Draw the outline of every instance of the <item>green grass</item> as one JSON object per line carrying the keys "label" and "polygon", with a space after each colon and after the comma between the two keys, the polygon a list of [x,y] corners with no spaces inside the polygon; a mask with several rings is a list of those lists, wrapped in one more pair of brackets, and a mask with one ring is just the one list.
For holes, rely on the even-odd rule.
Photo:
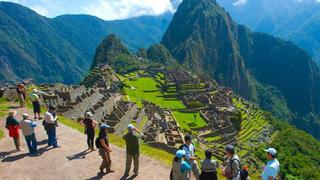
{"label": "green grass", "polygon": [[[177,109],[184,109],[185,107],[182,102],[181,102],[177,99],[165,99],[162,94],[157,87],[157,83],[152,78],[146,77],[142,77],[144,78],[138,78],[134,80],[124,80],[125,84],[129,87],[125,87],[125,91],[126,93],[129,97],[130,101],[136,102],[139,107],[143,107],[142,106],[141,100],[147,100],[151,102],[161,106],[162,108]],[[134,89],[130,88],[133,87]]]}
{"label": "green grass", "polygon": [[[163,151],[159,149],[154,148],[144,144],[141,144],[140,148],[140,152],[145,155],[152,157],[164,163],[169,166],[171,164],[173,157],[173,155],[167,152]],[[59,122],[82,133],[84,132],[84,127],[82,126],[78,123],[74,121],[61,116],[59,118]],[[109,137],[110,143],[119,147],[124,148],[125,146],[125,142],[122,138],[122,137],[112,134],[109,134]]]}
{"label": "green grass", "polygon": [[[7,115],[9,106],[7,101],[5,100],[7,99],[1,98],[0,99],[0,119],[3,120],[4,120],[6,115]],[[4,131],[3,133],[2,129],[0,129],[0,141],[4,136]]]}
{"label": "green grass", "polygon": [[[201,118],[199,113],[182,113],[177,111],[173,111],[173,114],[180,126],[183,130],[190,131],[192,132],[192,128],[199,128],[204,127],[208,124]],[[196,120],[194,119],[194,115],[196,115]]]}
{"label": "green grass", "polygon": [[[125,83],[128,87],[125,88],[125,91],[128,96],[130,100],[137,103],[139,107],[143,107],[142,106],[141,100],[146,100],[154,103],[158,105],[163,108],[176,109],[184,109],[186,108],[183,103],[178,100],[174,98],[168,99],[162,98],[163,94],[158,90],[157,83],[154,79],[146,77],[142,78],[138,78],[134,80],[126,80]],[[173,114],[183,130],[190,132],[192,132],[192,128],[200,128],[205,126],[208,124],[200,117],[199,113],[182,113],[177,111],[173,111]],[[194,121],[194,115],[196,115],[196,121]],[[134,86],[134,89],[130,88]]]}

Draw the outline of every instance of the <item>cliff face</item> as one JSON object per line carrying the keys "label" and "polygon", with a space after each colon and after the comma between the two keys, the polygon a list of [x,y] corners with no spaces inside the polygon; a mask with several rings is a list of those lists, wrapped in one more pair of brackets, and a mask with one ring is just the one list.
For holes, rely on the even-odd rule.
{"label": "cliff face", "polygon": [[[191,70],[198,71],[204,71],[209,74],[219,82],[234,89],[238,93],[245,97],[253,99],[259,99],[259,97],[274,99],[267,104],[260,103],[266,107],[271,107],[278,104],[276,102],[282,102],[283,109],[289,108],[289,110],[295,114],[295,118],[291,119],[292,123],[316,136],[316,131],[310,129],[306,124],[310,122],[316,126],[320,127],[319,119],[317,115],[320,111],[320,78],[319,67],[315,64],[307,53],[290,42],[279,39],[263,33],[254,33],[245,27],[235,24],[227,13],[214,0],[184,0],[179,7],[162,40],[162,44],[166,46],[175,58],[185,67]],[[262,92],[270,88],[274,92]],[[276,97],[283,97],[278,101]]]}
{"label": "cliff face", "polygon": [[236,40],[237,30],[237,25],[232,20],[228,14],[212,0],[184,0],[180,6],[162,39],[162,43],[167,47],[175,58],[184,66],[195,71],[205,71],[213,77],[219,82],[223,84],[231,87],[236,91],[246,97],[250,97],[251,91],[251,87],[248,74],[242,57],[239,52],[239,47]]}

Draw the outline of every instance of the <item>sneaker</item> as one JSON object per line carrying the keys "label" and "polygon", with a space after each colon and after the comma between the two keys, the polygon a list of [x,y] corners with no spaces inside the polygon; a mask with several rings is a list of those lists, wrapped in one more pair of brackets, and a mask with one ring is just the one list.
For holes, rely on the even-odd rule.
{"label": "sneaker", "polygon": [[115,171],[110,169],[106,171],[108,172],[106,173],[114,173]]}

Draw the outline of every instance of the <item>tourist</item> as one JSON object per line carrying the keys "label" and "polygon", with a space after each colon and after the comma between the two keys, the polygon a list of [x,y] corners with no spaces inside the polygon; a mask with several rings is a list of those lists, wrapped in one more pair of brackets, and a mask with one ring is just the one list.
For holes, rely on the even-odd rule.
{"label": "tourist", "polygon": [[17,84],[17,88],[16,89],[18,97],[20,103],[20,107],[24,107],[25,105],[25,97],[26,97],[25,93],[24,84],[20,83],[21,84]]}
{"label": "tourist", "polygon": [[178,150],[176,153],[176,154],[172,163],[172,172],[170,178],[170,180],[189,180],[190,178],[189,172],[191,171],[191,167],[185,160],[184,162],[185,154],[186,154],[184,150]]}
{"label": "tourist", "polygon": [[100,174],[102,174],[104,173],[104,169],[106,169],[106,173],[111,173],[115,171],[111,170],[111,154],[112,150],[109,144],[107,133],[109,126],[105,124],[103,124],[100,126],[100,130],[99,135],[96,141],[96,145],[99,150],[99,153],[103,160],[101,165],[99,169],[100,169]]}
{"label": "tourist", "polygon": [[217,180],[217,172],[218,162],[214,160],[210,159],[212,158],[212,152],[210,150],[206,150],[205,153],[205,155],[206,159],[202,160],[201,163],[201,169],[202,171],[200,175],[200,180]]}
{"label": "tourist", "polygon": [[235,149],[233,145],[227,145],[225,149],[225,153],[228,159],[226,163],[226,166],[222,166],[222,173],[227,179],[228,180],[240,180],[240,161],[238,157],[235,153]]}
{"label": "tourist", "polygon": [[192,142],[192,136],[190,135],[186,135],[184,139],[185,139],[185,144],[182,149],[186,152],[186,159],[187,163],[191,166],[192,170],[193,173],[196,179],[198,180],[199,178],[200,173],[199,170],[197,163],[197,161],[199,158],[195,156],[195,148]]}
{"label": "tourist", "polygon": [[20,145],[19,127],[19,121],[14,117],[17,115],[17,111],[10,111],[6,120],[6,126],[5,126],[9,131],[9,137],[12,137],[14,141],[15,146],[17,151],[21,151],[23,150]]}
{"label": "tourist", "polygon": [[267,158],[268,162],[264,168],[262,175],[261,174],[262,180],[275,180],[280,170],[280,164],[278,160],[276,159],[277,153],[277,151],[273,148],[267,148],[269,149],[265,150],[267,154]]}
{"label": "tourist", "polygon": [[44,118],[44,125],[47,132],[48,138],[48,146],[54,146],[52,147],[57,148],[61,146],[58,146],[56,134],[56,127],[58,126],[56,114],[56,109],[55,107],[50,105],[47,112],[45,113]]}
{"label": "tourist", "polygon": [[93,116],[91,112],[86,112],[85,115],[85,119],[81,120],[80,123],[81,125],[85,126],[85,133],[87,136],[88,151],[89,150],[93,151],[95,150],[94,147],[95,130],[95,128],[98,124],[99,123],[92,119],[92,115]]}
{"label": "tourist", "polygon": [[133,133],[135,132],[135,131],[139,133],[143,136],[143,133],[133,126],[134,125],[129,124],[128,127],[128,132],[126,135],[122,136],[126,143],[126,167],[124,176],[128,178],[131,167],[132,161],[133,159],[134,165],[134,176],[138,176],[139,170],[139,137]]}
{"label": "tourist", "polygon": [[26,113],[23,114],[23,119],[20,123],[20,126],[22,130],[22,132],[25,137],[25,138],[29,151],[30,154],[38,154],[37,145],[37,143],[35,135],[34,128],[36,127],[37,123],[29,119],[29,115]]}
{"label": "tourist", "polygon": [[35,120],[40,119],[42,118],[40,117],[41,111],[40,98],[38,94],[39,91],[37,89],[33,89],[32,93],[29,96],[30,100],[31,99],[33,107],[34,114],[34,118]]}

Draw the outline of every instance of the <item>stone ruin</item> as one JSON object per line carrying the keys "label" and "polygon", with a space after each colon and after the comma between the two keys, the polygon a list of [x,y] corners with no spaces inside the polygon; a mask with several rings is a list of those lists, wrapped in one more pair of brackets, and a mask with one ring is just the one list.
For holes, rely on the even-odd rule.
{"label": "stone ruin", "polygon": [[178,123],[176,121],[170,110],[160,108],[160,107],[155,105],[155,104],[145,101],[143,101],[143,106],[144,104],[146,114],[149,120],[144,129],[145,137],[146,135],[144,142],[152,146],[160,148],[166,150],[170,152],[174,152],[179,146],[179,145],[183,144],[183,135],[180,131],[180,127]]}
{"label": "stone ruin", "polygon": [[101,123],[106,123],[111,126],[110,131],[111,133],[123,131],[125,128],[136,115],[138,110],[136,104],[130,102],[126,102],[122,100],[122,96],[118,93],[108,93],[110,92],[99,88],[91,88],[87,89],[83,86],[64,86],[56,85],[48,89],[48,93],[42,95],[44,101],[47,105],[51,104],[57,106],[57,112],[65,117],[75,120],[78,120],[84,118],[84,114],[89,110],[93,115],[93,119]]}

